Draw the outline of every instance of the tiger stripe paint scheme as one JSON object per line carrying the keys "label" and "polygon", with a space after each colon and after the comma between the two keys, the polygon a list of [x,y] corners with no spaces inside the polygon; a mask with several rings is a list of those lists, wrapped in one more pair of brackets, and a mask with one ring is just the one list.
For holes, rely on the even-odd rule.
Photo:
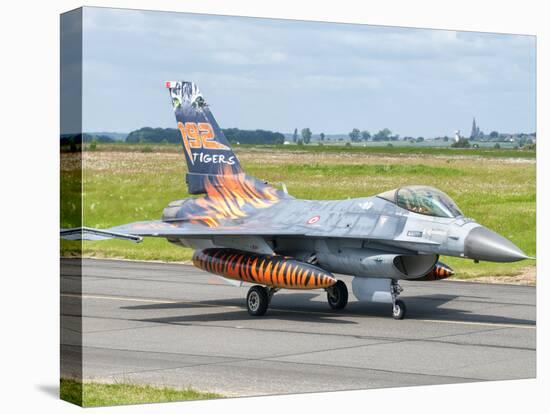
{"label": "tiger stripe paint scheme", "polygon": [[207,249],[194,251],[193,264],[200,269],[228,278],[277,288],[294,289],[309,289],[328,288],[336,283],[336,278],[329,272],[305,262],[301,262],[293,258],[280,255],[264,255],[242,252],[230,249]]}

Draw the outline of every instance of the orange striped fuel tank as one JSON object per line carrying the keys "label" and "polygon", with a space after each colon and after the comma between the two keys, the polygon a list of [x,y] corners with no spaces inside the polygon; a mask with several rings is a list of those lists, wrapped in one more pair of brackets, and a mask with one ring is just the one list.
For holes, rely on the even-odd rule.
{"label": "orange striped fuel tank", "polygon": [[438,261],[434,267],[429,273],[422,277],[416,280],[425,281],[423,280],[429,281],[445,279],[455,274],[451,267],[443,263]]}
{"label": "orange striped fuel tank", "polygon": [[200,269],[228,278],[277,288],[294,289],[313,289],[329,287],[336,283],[335,277],[330,273],[322,269],[307,263],[301,262],[291,257],[276,255],[271,256],[244,252],[230,249],[220,249],[213,248],[202,250],[196,250],[193,256],[193,264]]}

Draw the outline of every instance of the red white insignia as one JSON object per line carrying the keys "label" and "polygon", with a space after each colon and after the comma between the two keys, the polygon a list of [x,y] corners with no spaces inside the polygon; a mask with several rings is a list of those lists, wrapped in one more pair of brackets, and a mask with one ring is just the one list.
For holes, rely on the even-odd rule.
{"label": "red white insignia", "polygon": [[320,219],[320,217],[321,216],[317,215],[312,217],[305,223],[309,224],[313,224],[317,223]]}

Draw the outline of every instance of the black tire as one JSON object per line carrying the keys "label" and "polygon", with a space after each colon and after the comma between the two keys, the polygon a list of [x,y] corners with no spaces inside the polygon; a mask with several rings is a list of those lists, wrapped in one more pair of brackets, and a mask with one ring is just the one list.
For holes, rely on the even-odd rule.
{"label": "black tire", "polygon": [[342,280],[338,280],[334,285],[327,289],[327,299],[329,306],[333,309],[338,310],[343,309],[347,305],[348,299],[348,290],[346,285]]}
{"label": "black tire", "polygon": [[248,290],[246,301],[248,313],[252,316],[262,316],[266,313],[269,303],[269,298],[267,290],[265,287],[259,285],[255,285]]}
{"label": "black tire", "polygon": [[396,300],[394,307],[393,305],[392,314],[393,318],[397,320],[402,320],[405,316],[406,312],[406,308],[405,303],[401,300]]}

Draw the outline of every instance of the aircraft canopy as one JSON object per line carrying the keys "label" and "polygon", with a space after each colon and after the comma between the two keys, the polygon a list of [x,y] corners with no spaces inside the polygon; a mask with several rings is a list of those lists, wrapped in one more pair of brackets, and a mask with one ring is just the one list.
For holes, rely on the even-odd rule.
{"label": "aircraft canopy", "polygon": [[400,207],[415,213],[438,217],[452,218],[464,215],[451,198],[441,191],[429,186],[406,186],[393,190],[379,194],[380,197],[396,204]]}

